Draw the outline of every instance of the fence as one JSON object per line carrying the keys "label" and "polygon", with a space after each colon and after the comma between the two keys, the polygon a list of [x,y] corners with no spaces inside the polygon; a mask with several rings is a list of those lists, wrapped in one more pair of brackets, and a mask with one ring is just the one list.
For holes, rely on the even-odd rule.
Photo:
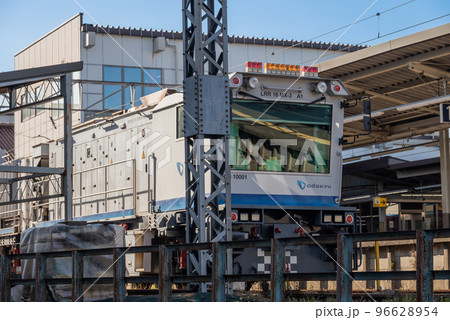
{"label": "fence", "polygon": [[[126,301],[126,283],[158,283],[159,301],[171,301],[173,283],[212,283],[212,301],[225,301],[225,288],[227,282],[244,281],[271,281],[271,301],[284,301],[285,281],[324,280],[337,280],[336,301],[352,301],[352,280],[416,280],[417,288],[417,301],[433,301],[433,279],[450,279],[450,270],[433,270],[433,239],[450,236],[450,229],[435,230],[355,234],[346,234],[327,236],[261,240],[212,243],[145,246],[122,248],[113,248],[20,254],[0,254],[0,301],[10,301],[11,287],[20,284],[35,286],[35,296],[37,301],[44,301],[46,297],[46,286],[53,284],[72,284],[72,301],[83,301],[83,286],[94,283],[105,284],[113,284],[114,292],[114,301]],[[386,240],[405,240],[416,239],[416,271],[356,272],[352,272],[352,262],[355,245],[359,242]],[[287,246],[337,244],[337,272],[317,273],[285,273],[285,251]],[[261,248],[271,247],[271,274],[226,274],[226,253],[228,249]],[[174,275],[172,268],[173,252],[181,250],[193,251],[200,250],[210,250],[213,257],[212,274],[203,276]],[[155,252],[159,253],[159,262],[161,267],[158,274],[138,276],[125,276],[125,254],[142,253]],[[84,257],[96,255],[110,255],[113,254],[113,277],[87,278],[83,276],[83,263]],[[46,258],[72,257],[72,279],[59,279],[46,278]],[[12,279],[10,273],[11,261],[17,259],[36,259],[35,268],[35,279]]]}

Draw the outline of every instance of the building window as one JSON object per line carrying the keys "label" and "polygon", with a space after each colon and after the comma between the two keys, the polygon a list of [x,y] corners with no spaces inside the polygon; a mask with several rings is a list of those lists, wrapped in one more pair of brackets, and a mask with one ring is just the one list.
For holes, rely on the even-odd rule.
{"label": "building window", "polygon": [[176,129],[176,138],[183,138],[184,136],[184,116],[183,107],[180,106],[176,108],[177,115],[176,124],[177,124]]}
{"label": "building window", "polygon": [[[103,81],[120,82],[122,83],[116,85],[112,84],[104,85],[103,91],[104,109],[117,110],[127,109],[131,107],[133,101],[136,106],[140,104],[139,98],[145,95],[158,91],[160,87],[145,87],[141,84],[161,84],[161,69],[155,69],[131,67],[104,66],[103,75]],[[132,96],[134,91],[134,98]]]}

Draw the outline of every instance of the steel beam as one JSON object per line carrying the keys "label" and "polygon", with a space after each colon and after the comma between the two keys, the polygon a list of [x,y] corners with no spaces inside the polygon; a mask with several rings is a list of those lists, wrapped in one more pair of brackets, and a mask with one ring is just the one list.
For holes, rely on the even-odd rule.
{"label": "steel beam", "polygon": [[352,302],[352,280],[350,276],[352,265],[352,239],[349,235],[339,234],[337,240],[337,281],[336,285],[337,287],[337,302]]}
{"label": "steel beam", "polygon": [[284,284],[285,256],[285,249],[279,240],[273,238],[271,241],[271,284],[271,302],[279,302],[283,301],[285,285]]}
{"label": "steel beam", "polygon": [[446,69],[443,69],[418,62],[410,62],[408,65],[408,69],[417,73],[436,79],[450,79],[450,72],[446,71]]}
{"label": "steel beam", "polygon": [[[353,81],[377,75],[382,73],[400,68],[407,66],[411,62],[420,61],[424,61],[441,57],[450,54],[450,46],[445,47],[424,53],[417,54],[411,57],[404,59],[370,68],[341,77],[340,78],[341,81],[345,82]],[[345,83],[346,87],[349,84]]]}
{"label": "steel beam", "polygon": [[226,255],[226,251],[224,246],[216,242],[212,244],[213,265],[212,272],[213,283],[212,302],[226,302],[225,289]]}
{"label": "steel beam", "polygon": [[83,277],[84,266],[83,255],[78,251],[73,251],[72,254],[72,302],[83,302]]}
{"label": "steel beam", "polygon": [[11,266],[10,257],[3,253],[1,254],[0,255],[0,302],[9,302],[10,300],[11,293],[10,278],[10,264]]}
{"label": "steel beam", "polygon": [[171,302],[172,282],[172,271],[173,267],[172,262],[173,247],[171,247],[164,245],[159,245],[159,282],[158,286],[159,300],[161,302]]}
{"label": "steel beam", "polygon": [[[443,228],[450,228],[450,165],[450,146],[449,129],[444,129],[439,132],[440,138],[440,162],[441,182],[442,204],[442,210]],[[444,89],[444,94],[447,94],[447,81],[444,81],[443,85]]]}
{"label": "steel beam", "polygon": [[12,166],[0,165],[0,172],[22,173],[37,174],[43,174],[47,175],[54,174],[63,174],[65,170],[65,169],[61,168],[57,168],[37,167],[15,166]]}
{"label": "steel beam", "polygon": [[386,100],[394,102],[394,103],[403,104],[407,103],[406,101],[396,98],[389,96],[386,94],[376,92],[376,91],[365,89],[359,86],[351,84],[346,84],[346,87],[349,89],[357,91],[360,90],[364,92],[364,93],[372,96],[372,97],[385,99]]}
{"label": "steel beam", "polygon": [[27,84],[31,81],[33,81],[61,76],[65,74],[83,70],[83,61],[78,61],[80,62],[76,62],[40,67],[20,70],[0,73],[0,88],[3,87],[9,86],[13,84],[16,86],[23,83]]}
{"label": "steel beam", "polygon": [[416,240],[416,282],[417,302],[434,302],[433,291],[433,233],[428,231],[417,231]]}
{"label": "steel beam", "polygon": [[63,180],[64,207],[65,217],[65,221],[73,221],[73,216],[72,212],[73,208],[73,165],[73,149],[72,126],[72,92],[71,81],[72,77],[71,74],[66,74],[60,78],[61,86],[61,92],[64,97],[64,166],[65,170]]}
{"label": "steel beam", "polygon": [[45,302],[46,300],[47,293],[46,270],[47,263],[46,262],[46,257],[45,255],[40,253],[36,253],[35,257],[35,301],[38,302]]}
{"label": "steel beam", "polygon": [[125,270],[125,253],[124,255],[125,250],[122,248],[113,248],[113,280],[114,302],[124,302],[126,298]]}
{"label": "steel beam", "polygon": [[[17,106],[11,109],[0,111],[0,115],[5,114],[12,114],[16,111],[22,110],[23,109],[30,108],[34,106],[43,104],[47,103],[63,98],[61,94],[56,96],[47,98],[37,101],[23,105]],[[52,110],[55,108],[39,108],[37,107],[34,109],[39,110]]]}

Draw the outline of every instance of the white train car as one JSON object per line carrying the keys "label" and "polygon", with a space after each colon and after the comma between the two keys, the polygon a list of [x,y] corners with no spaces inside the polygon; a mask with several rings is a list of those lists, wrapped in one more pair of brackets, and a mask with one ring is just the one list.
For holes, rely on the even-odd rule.
{"label": "white train car", "polygon": [[[314,68],[273,64],[248,63],[248,72],[230,74],[232,119],[231,124],[230,151],[233,234],[235,240],[304,236],[303,230],[315,234],[329,234],[355,231],[356,227],[354,209],[340,207],[342,164],[343,109],[341,103],[348,93],[343,84],[336,79],[319,79]],[[183,93],[166,89],[142,98],[143,105],[102,118],[97,118],[73,128],[74,148],[74,174],[73,178],[74,220],[92,221],[106,221],[123,224],[127,227],[127,245],[185,241],[185,197],[183,117],[190,116],[183,113]],[[333,271],[335,266],[319,248],[304,247],[291,249],[291,272]],[[235,273],[266,272],[267,261],[264,250],[248,249],[235,254]],[[62,202],[45,203],[40,209],[47,211],[36,225],[46,225],[64,219]],[[158,268],[154,258],[145,255],[127,263],[130,272],[154,272]],[[61,167],[63,163],[63,146],[59,140],[50,145],[49,157],[50,167]],[[301,266],[296,262],[307,254],[310,263]],[[178,271],[184,268],[184,260],[179,258]]]}

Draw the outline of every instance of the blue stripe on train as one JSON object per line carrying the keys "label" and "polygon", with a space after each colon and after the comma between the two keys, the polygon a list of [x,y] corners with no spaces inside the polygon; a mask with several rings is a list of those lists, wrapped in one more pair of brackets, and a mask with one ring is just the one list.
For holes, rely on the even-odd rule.
{"label": "blue stripe on train", "polygon": [[[290,195],[272,195],[270,196],[266,194],[232,194],[232,205],[236,206],[241,205],[254,205],[255,207],[264,206],[317,206],[336,207],[340,205],[335,203],[336,196],[312,196]],[[155,203],[160,206],[160,211],[163,212],[168,211],[181,210],[185,208],[185,197],[158,201]]]}

